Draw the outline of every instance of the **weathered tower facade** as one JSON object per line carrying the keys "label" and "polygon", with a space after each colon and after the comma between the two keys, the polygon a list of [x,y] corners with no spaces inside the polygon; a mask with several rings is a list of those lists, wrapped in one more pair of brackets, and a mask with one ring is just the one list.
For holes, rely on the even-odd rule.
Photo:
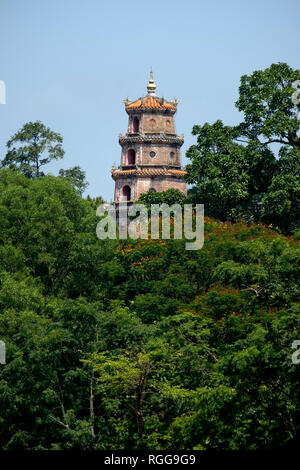
{"label": "weathered tower facade", "polygon": [[119,135],[119,142],[121,146],[121,164],[118,168],[112,167],[111,171],[115,184],[114,204],[118,204],[123,201],[132,202],[136,201],[141,194],[150,191],[164,191],[170,188],[176,188],[186,195],[186,184],[184,178],[186,172],[182,169],[180,149],[184,141],[183,135],[177,136],[174,123],[174,115],[177,109],[178,100],[168,102],[164,99],[156,96],[156,86],[151,72],[147,90],[147,96],[140,98],[136,101],[124,100],[125,108],[128,115],[128,129],[126,135]]}

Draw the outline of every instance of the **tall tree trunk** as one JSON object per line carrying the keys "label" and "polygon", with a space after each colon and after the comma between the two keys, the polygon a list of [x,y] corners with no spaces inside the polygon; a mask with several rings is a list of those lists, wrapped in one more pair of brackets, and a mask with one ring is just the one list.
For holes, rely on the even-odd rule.
{"label": "tall tree trunk", "polygon": [[136,394],[136,413],[137,425],[138,435],[140,439],[142,439],[144,430],[143,416],[142,409],[142,403],[143,399],[142,396],[143,392],[142,391],[138,391]]}
{"label": "tall tree trunk", "polygon": [[95,421],[94,404],[94,395],[93,391],[94,379],[94,372],[92,369],[91,373],[90,382],[90,420],[91,432],[92,438],[95,438],[95,432],[94,425]]}

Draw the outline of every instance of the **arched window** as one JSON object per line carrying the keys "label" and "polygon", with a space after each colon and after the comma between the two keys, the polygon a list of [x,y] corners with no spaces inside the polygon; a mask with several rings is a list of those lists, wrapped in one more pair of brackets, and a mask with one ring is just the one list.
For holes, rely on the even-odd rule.
{"label": "arched window", "polygon": [[150,188],[149,191],[154,192],[156,192],[156,189],[152,188]]}
{"label": "arched window", "polygon": [[132,127],[132,132],[134,133],[138,133],[139,131],[139,119],[136,117],[133,118]]}
{"label": "arched window", "polygon": [[123,186],[122,191],[122,195],[123,195],[122,199],[127,201],[131,200],[131,190],[130,186],[126,185],[127,186]]}
{"label": "arched window", "polygon": [[135,150],[133,149],[129,149],[127,152],[127,165],[134,165],[135,163]]}

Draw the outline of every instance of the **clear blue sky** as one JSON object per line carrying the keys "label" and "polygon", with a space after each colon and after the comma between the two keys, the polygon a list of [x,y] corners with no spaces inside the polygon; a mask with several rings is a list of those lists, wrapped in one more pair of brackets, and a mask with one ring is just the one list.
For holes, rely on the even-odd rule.
{"label": "clear blue sky", "polygon": [[57,174],[59,169],[80,165],[86,172],[90,186],[85,194],[100,195],[110,201],[113,194],[113,181],[110,175],[111,164],[118,164],[120,159],[119,133],[126,133],[127,118],[122,100],[126,97],[133,99],[144,95],[151,65],[157,85],[157,94],[168,99],[176,97],[180,100],[176,121],[177,133],[185,133],[185,143],[182,149],[183,157],[186,150],[195,140],[191,133],[192,125],[221,119],[229,125],[239,121],[240,115],[233,105],[237,98],[240,75],[267,67],[272,63],[283,61],[295,68],[300,68],[300,0],[171,0],[124,1],[78,0],[0,0],[0,79],[5,81],[7,88],[7,105],[0,105],[0,158],[4,158],[6,141],[26,122],[40,120],[64,137],[65,158],[48,166],[48,171]]}

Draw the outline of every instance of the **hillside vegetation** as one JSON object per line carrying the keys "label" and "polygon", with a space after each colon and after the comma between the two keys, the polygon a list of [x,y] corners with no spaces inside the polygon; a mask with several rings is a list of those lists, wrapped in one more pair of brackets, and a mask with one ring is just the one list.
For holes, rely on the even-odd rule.
{"label": "hillside vegetation", "polygon": [[229,223],[206,218],[204,248],[198,251],[185,251],[185,240],[99,240],[96,236],[97,220],[93,200],[83,200],[65,178],[46,176],[30,179],[16,171],[1,169],[0,175],[0,338],[6,342],[7,364],[0,366],[0,446],[5,449],[265,449],[294,446],[299,435],[299,365],[292,363],[292,341],[299,339],[300,273],[300,249],[297,237],[284,236],[261,224]]}

